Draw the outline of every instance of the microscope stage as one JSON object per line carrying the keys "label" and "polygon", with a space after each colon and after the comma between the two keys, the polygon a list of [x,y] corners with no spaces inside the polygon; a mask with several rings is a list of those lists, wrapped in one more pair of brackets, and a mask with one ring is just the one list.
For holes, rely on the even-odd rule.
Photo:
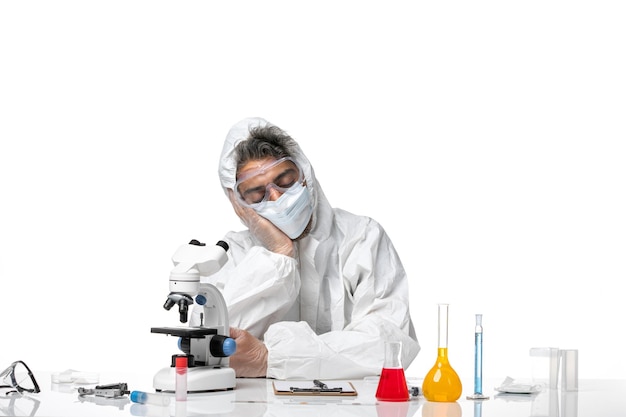
{"label": "microscope stage", "polygon": [[217,334],[217,329],[213,328],[201,327],[151,327],[151,333],[169,334],[174,336],[190,338],[202,338],[208,335]]}

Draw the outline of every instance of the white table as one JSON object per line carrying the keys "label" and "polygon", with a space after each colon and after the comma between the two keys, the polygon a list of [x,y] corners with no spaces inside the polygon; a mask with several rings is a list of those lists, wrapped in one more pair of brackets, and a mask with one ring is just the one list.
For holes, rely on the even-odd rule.
{"label": "white table", "polygon": [[[132,403],[128,398],[116,400],[90,396],[79,399],[75,386],[52,384],[49,374],[34,372],[43,390],[39,393],[19,397],[13,396],[0,399],[0,416],[100,416],[229,416],[252,417],[258,416],[389,417],[442,417],[446,416],[459,417],[540,417],[622,417],[626,416],[626,380],[580,380],[578,392],[563,392],[559,390],[547,390],[535,395],[500,395],[491,388],[483,390],[491,398],[483,401],[466,400],[467,391],[456,403],[437,403],[426,401],[422,396],[405,403],[378,403],[375,398],[376,383],[359,380],[350,380],[359,392],[357,397],[287,397],[274,395],[270,379],[238,379],[236,388],[231,391],[189,395],[187,403],[177,404],[173,397],[169,407],[162,407]],[[122,376],[101,374],[100,384],[126,382],[130,390],[153,392],[151,375]],[[498,386],[498,382],[483,387]]]}

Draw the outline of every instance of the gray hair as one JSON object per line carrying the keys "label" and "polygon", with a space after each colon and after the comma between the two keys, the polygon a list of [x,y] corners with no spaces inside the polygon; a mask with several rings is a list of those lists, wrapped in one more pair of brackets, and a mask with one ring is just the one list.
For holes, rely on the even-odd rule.
{"label": "gray hair", "polygon": [[248,161],[270,158],[278,159],[286,157],[295,157],[298,151],[298,146],[293,138],[277,126],[268,125],[266,126],[257,126],[250,129],[250,133],[247,139],[242,141],[237,144],[234,150],[234,156],[237,173]]}

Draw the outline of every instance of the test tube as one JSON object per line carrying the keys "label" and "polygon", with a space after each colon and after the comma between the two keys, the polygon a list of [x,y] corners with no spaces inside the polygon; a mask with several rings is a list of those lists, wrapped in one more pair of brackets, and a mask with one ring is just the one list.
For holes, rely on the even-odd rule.
{"label": "test tube", "polygon": [[482,314],[475,314],[475,355],[474,378],[474,394],[466,397],[467,399],[476,400],[484,400],[490,398],[482,393],[482,365],[483,341]]}
{"label": "test tube", "polygon": [[578,349],[566,349],[560,351],[562,373],[561,378],[561,388],[565,391],[578,391]]}
{"label": "test tube", "polygon": [[130,394],[131,401],[136,403],[143,404],[150,404],[160,406],[169,406],[170,402],[169,396],[154,393],[150,393],[141,391],[132,391]]}
{"label": "test tube", "polygon": [[188,362],[186,356],[180,356],[176,357],[175,364],[176,377],[175,384],[175,393],[176,401],[187,401],[187,370]]}
{"label": "test tube", "polygon": [[475,335],[475,366],[474,389],[474,394],[482,394],[482,341],[483,334],[482,321],[482,314],[476,314]]}

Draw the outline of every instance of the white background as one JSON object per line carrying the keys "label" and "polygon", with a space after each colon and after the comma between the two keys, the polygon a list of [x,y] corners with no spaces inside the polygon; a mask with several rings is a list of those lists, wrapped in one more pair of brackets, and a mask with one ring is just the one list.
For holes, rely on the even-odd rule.
{"label": "white background", "polygon": [[36,369],[60,371],[70,368],[86,371],[131,370],[151,374],[168,364],[176,339],[150,333],[150,327],[177,324],[177,313],[163,310],[173,251],[193,237],[211,243],[241,225],[219,187],[217,165],[223,139],[231,125],[247,116],[261,116],[289,131],[307,153],[331,204],[378,220],[391,236],[410,278],[411,308],[422,350],[406,374],[422,378],[435,362],[437,350],[437,303],[450,302],[450,362],[465,381],[473,377],[474,313],[485,315],[484,377],[529,376],[529,347],[579,348],[581,378],[626,378],[623,335],[626,232],[626,126],[626,8],[621,1],[478,1],[468,2],[336,1],[297,2],[289,1],[170,2],[150,1],[0,1],[0,277],[2,282],[0,368],[20,358]]}

